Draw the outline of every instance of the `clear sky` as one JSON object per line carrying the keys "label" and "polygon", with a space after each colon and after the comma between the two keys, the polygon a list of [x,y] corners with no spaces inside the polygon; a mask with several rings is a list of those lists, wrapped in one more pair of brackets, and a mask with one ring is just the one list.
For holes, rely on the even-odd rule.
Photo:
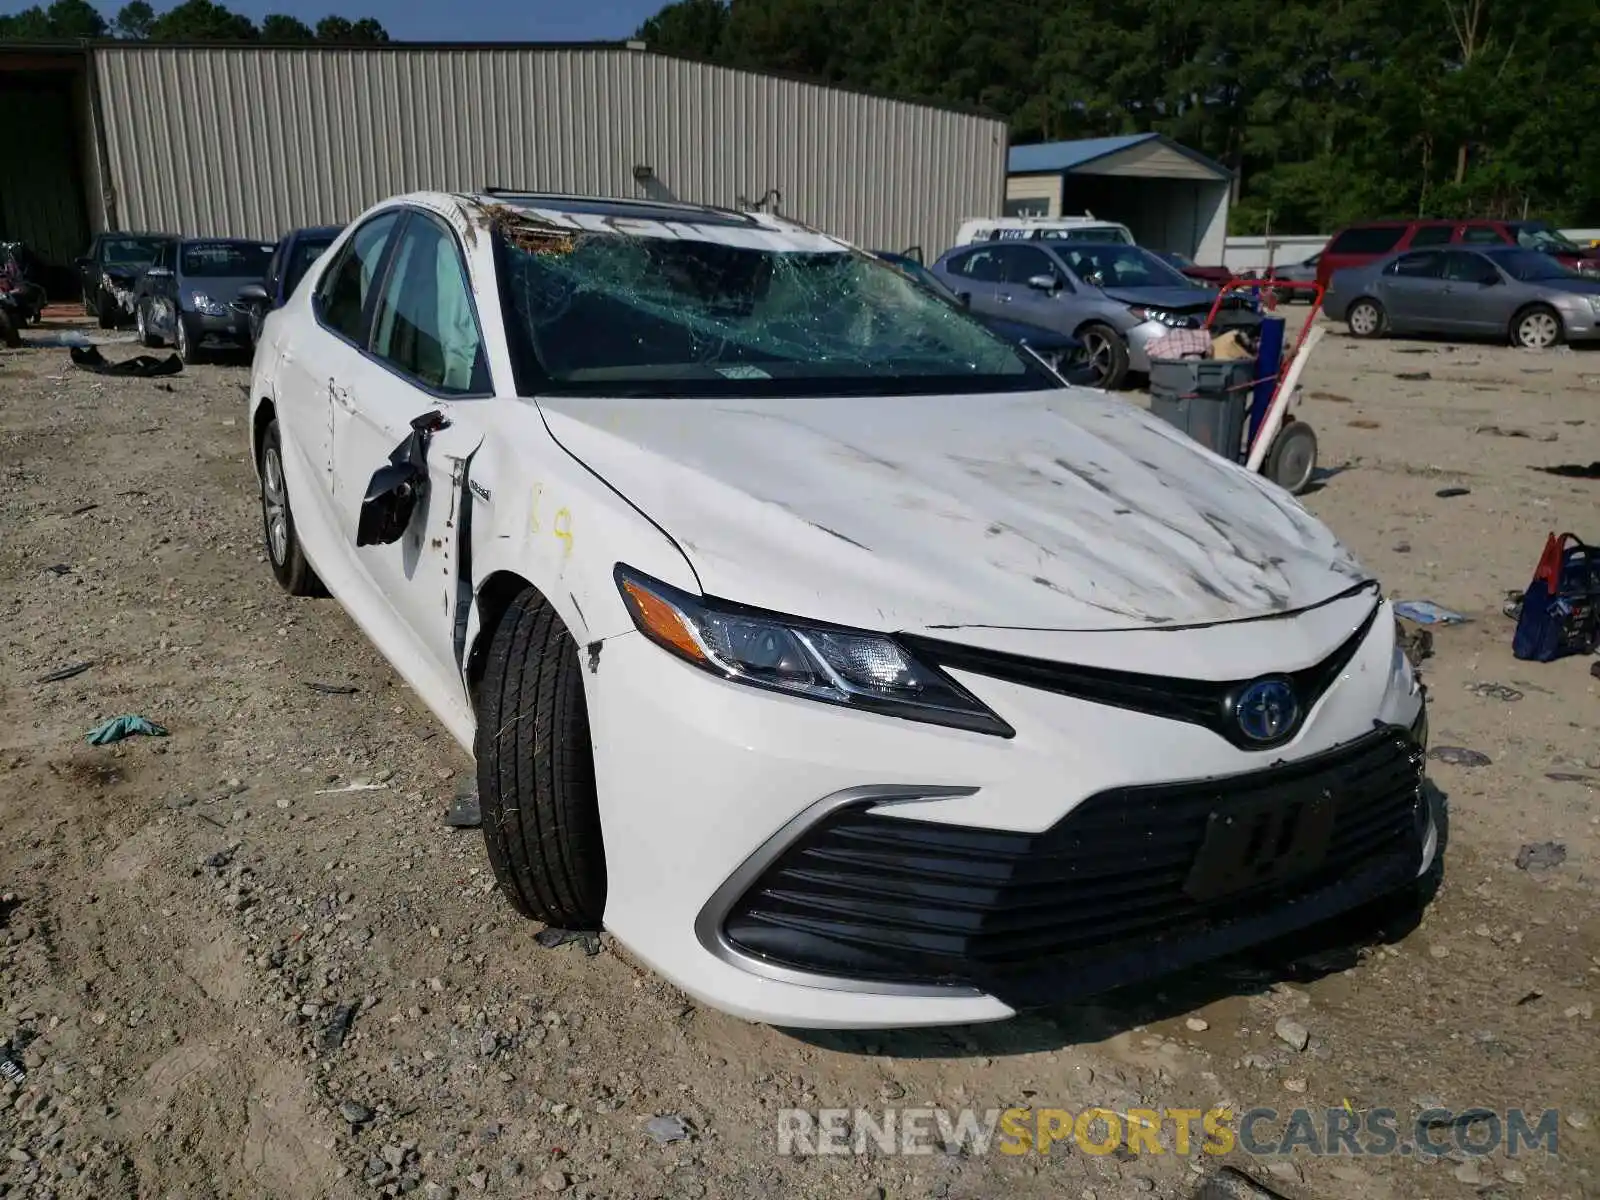
{"label": "clear sky", "polygon": [[[629,37],[643,20],[662,7],[666,0],[487,0],[220,0],[225,6],[258,20],[270,12],[286,13],[311,24],[332,12],[351,19],[376,17],[395,40],[535,41],[618,40]],[[0,13],[14,13],[33,5],[29,0],[0,0]],[[107,0],[95,4],[110,20],[123,0]],[[177,0],[150,0],[158,12],[174,6]]]}

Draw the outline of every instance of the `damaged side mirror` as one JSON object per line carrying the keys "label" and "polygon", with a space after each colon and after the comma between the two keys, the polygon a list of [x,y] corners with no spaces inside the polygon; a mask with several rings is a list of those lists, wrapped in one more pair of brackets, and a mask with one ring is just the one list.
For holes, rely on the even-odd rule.
{"label": "damaged side mirror", "polygon": [[386,465],[373,474],[360,509],[356,542],[358,546],[394,543],[402,537],[409,526],[426,482],[426,470],[408,461]]}
{"label": "damaged side mirror", "polygon": [[394,543],[403,537],[428,486],[426,458],[427,447],[433,433],[448,426],[449,422],[442,412],[434,409],[410,421],[412,433],[393,451],[387,464],[373,474],[359,513],[356,546]]}

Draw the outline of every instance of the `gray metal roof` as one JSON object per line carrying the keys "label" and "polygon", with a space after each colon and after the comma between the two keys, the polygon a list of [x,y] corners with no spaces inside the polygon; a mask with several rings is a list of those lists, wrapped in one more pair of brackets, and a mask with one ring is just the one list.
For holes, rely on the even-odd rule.
{"label": "gray metal roof", "polygon": [[1213,171],[1222,179],[1230,178],[1232,173],[1228,168],[1159,133],[1151,133],[1010,146],[1008,158],[1008,174],[1066,172],[1112,156],[1139,145],[1157,141]]}

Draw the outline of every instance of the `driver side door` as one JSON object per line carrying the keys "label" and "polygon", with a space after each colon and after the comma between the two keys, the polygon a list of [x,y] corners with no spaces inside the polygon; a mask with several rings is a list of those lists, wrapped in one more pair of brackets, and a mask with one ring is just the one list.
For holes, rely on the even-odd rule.
{"label": "driver side door", "polygon": [[[460,665],[471,592],[467,580],[472,495],[466,488],[467,469],[482,438],[483,412],[493,394],[482,333],[462,248],[447,223],[432,213],[411,209],[398,233],[373,313],[370,338],[361,367],[334,396],[333,449],[339,529],[351,545],[374,601],[391,609],[397,634],[449,705],[465,705],[468,700]],[[424,448],[428,483],[404,533],[394,543],[354,546],[367,482],[413,434],[413,420],[437,412],[448,424],[430,435]]]}

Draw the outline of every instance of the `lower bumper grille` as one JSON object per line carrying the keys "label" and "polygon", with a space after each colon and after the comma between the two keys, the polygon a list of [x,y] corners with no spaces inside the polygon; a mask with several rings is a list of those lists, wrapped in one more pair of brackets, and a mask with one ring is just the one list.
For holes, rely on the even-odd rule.
{"label": "lower bumper grille", "polygon": [[1093,795],[1046,832],[1029,834],[938,824],[844,809],[823,819],[778,858],[735,903],[724,921],[724,936],[735,949],[769,963],[829,976],[896,984],[952,984],[980,988],[1019,1008],[1058,1003],[1223,955],[1335,915],[1405,884],[1419,865],[1423,832],[1422,753],[1405,730],[1385,729],[1329,753],[1247,774],[1188,783],[1120,788]]}

